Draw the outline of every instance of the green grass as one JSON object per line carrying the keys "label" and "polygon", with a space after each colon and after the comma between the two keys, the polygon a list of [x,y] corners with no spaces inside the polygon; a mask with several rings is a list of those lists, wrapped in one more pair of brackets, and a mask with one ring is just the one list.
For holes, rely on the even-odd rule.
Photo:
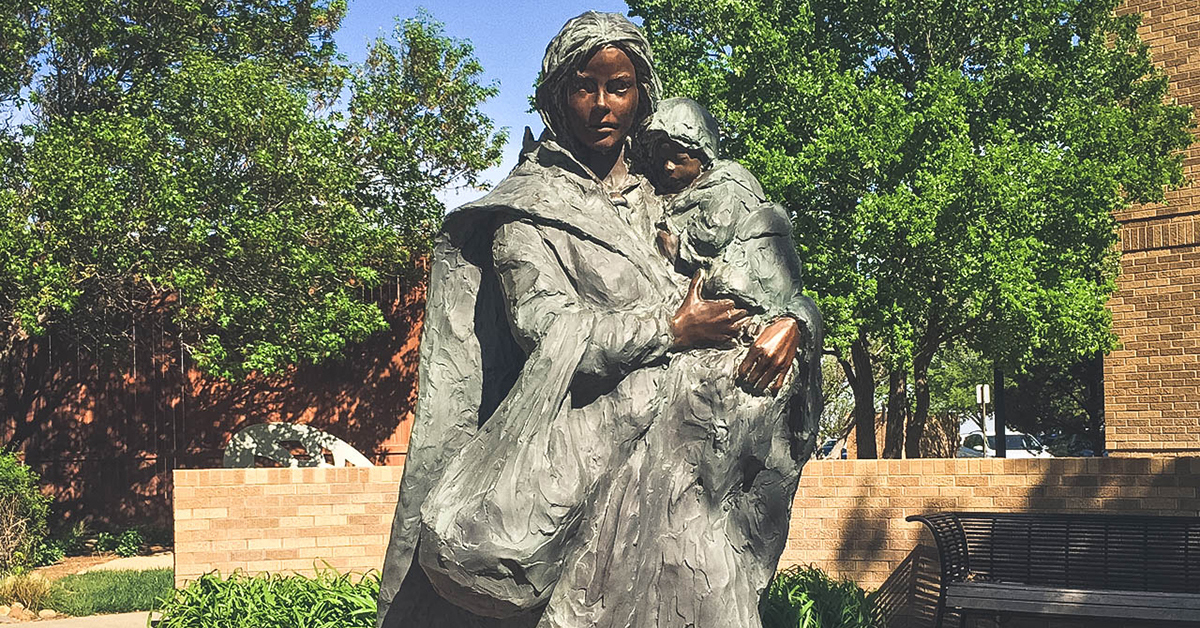
{"label": "green grass", "polygon": [[217,574],[209,574],[189,583],[187,587],[177,592],[173,600],[163,608],[158,628],[374,628],[380,577],[374,572],[361,576],[341,575],[330,569],[324,569],[313,578],[293,575],[263,574],[255,577],[236,572],[224,580]]}
{"label": "green grass", "polygon": [[162,601],[170,598],[174,591],[174,579],[173,570],[168,568],[142,571],[97,571],[67,576],[55,581],[49,597],[43,606],[71,616],[156,610],[162,606]]}

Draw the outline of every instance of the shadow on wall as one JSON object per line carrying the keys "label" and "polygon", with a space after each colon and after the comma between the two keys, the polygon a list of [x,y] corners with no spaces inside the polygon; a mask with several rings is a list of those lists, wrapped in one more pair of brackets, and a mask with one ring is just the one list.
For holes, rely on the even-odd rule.
{"label": "shadow on wall", "polygon": [[903,521],[909,515],[942,511],[1053,512],[1090,512],[1200,516],[1200,458],[1060,458],[1025,460],[981,459],[845,461],[823,461],[807,464],[794,511],[790,548],[782,564],[812,563],[830,572],[849,577],[869,589],[878,588],[881,607],[897,626],[931,626],[939,573],[934,542],[922,524]]}
{"label": "shadow on wall", "polygon": [[417,348],[424,305],[424,284],[408,286],[397,283],[363,295],[381,305],[391,328],[348,350],[345,358],[319,365],[302,365],[276,377],[251,376],[245,382],[233,383],[204,376],[182,357],[178,332],[160,306],[135,322],[116,321],[128,327],[128,344],[112,352],[69,343],[54,335],[20,342],[0,370],[0,432],[11,447],[23,452],[27,463],[41,475],[46,490],[55,496],[56,521],[86,518],[104,522],[169,524],[171,517],[171,469],[220,467],[224,446],[233,432],[247,425],[271,421],[303,422],[345,440],[378,464],[398,464],[404,458],[416,395]]}

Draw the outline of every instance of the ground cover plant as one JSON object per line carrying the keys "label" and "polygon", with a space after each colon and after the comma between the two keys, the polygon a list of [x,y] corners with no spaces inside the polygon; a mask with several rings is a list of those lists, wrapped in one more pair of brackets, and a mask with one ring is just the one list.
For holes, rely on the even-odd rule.
{"label": "ground cover plant", "polygon": [[[174,595],[174,577],[172,568],[138,571],[127,570],[117,571],[95,571],[67,576],[55,581],[41,605],[67,615],[75,616],[157,610]],[[32,608],[37,606],[26,604]]]}
{"label": "ground cover plant", "polygon": [[760,610],[765,628],[882,628],[882,623],[876,617],[871,597],[855,583],[847,579],[835,579],[818,568],[810,566],[794,566],[778,573],[765,593],[760,604]]}
{"label": "ground cover plant", "polygon": [[32,565],[38,567],[53,565],[61,561],[67,556],[76,556],[113,553],[121,557],[131,557],[141,554],[145,548],[170,544],[170,535],[152,528],[129,527],[119,532],[102,531],[93,535],[81,521],[70,526],[62,528],[42,540],[34,551]]}
{"label": "ground cover plant", "polygon": [[190,583],[161,608],[162,616],[158,628],[189,628],[197,626],[208,628],[374,628],[380,577],[374,571],[364,575],[339,574],[331,569],[322,569],[312,578],[295,575],[263,574],[252,576],[236,572],[227,578],[214,574],[207,574]]}
{"label": "ground cover plant", "polygon": [[138,528],[134,527],[123,530],[119,535],[106,532],[102,532],[97,535],[95,547],[97,552],[112,552],[122,557],[130,557],[140,554],[144,541],[143,536]]}

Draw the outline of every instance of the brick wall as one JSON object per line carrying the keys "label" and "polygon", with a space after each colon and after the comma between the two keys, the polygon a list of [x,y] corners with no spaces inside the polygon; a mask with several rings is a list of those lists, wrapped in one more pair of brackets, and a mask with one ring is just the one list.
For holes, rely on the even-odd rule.
{"label": "brick wall", "polygon": [[[1169,458],[882,460],[813,461],[806,465],[796,500],[790,538],[780,565],[812,563],[872,588],[882,585],[910,556],[924,534],[921,525],[904,522],[907,515],[943,510],[1052,511],[1094,511],[1200,515],[1200,458]],[[361,571],[381,567],[400,477],[400,466],[360,469],[322,469],[184,470],[175,472],[175,570],[177,585],[214,569],[226,574],[237,568],[247,572],[308,572],[323,561],[341,571]]]}
{"label": "brick wall", "polygon": [[925,533],[921,525],[903,521],[909,515],[947,510],[1085,512],[1200,515],[1200,458],[1163,458],[945,459],[816,461],[806,465],[794,506],[790,538],[780,565],[812,563],[834,573],[847,575],[866,587],[879,587],[909,556]]}
{"label": "brick wall", "polygon": [[267,571],[312,573],[313,567],[327,564],[341,572],[361,572],[380,568],[389,533],[403,466],[381,466],[365,468],[235,469],[175,470],[174,479],[175,576],[177,585],[214,570],[226,575],[236,570],[252,573]]}
{"label": "brick wall", "polygon": [[[1190,183],[1182,189],[1170,192],[1163,204],[1137,206],[1118,214],[1122,260],[1118,289],[1110,303],[1114,329],[1122,346],[1105,359],[1106,435],[1108,450],[1120,455],[1200,453],[1200,341],[1197,326],[1200,321],[1200,214],[1200,144],[1193,144],[1184,157],[1184,173]],[[1152,57],[1170,76],[1170,95],[1180,104],[1200,105],[1200,4],[1194,0],[1129,0],[1122,11],[1143,13],[1142,39],[1150,46]]]}

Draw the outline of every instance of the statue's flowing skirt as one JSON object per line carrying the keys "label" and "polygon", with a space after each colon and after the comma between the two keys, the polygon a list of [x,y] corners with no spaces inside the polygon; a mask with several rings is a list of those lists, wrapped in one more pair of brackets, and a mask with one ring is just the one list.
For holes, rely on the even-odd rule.
{"label": "statue's flowing skirt", "polygon": [[[605,401],[572,409],[570,397],[552,420],[532,415],[510,415],[477,436],[502,450],[461,456],[434,492],[423,510],[420,562],[442,596],[477,613],[498,617],[537,616],[540,628],[735,626],[758,626],[757,600],[773,573],[786,542],[791,505],[799,475],[799,452],[812,449],[797,441],[792,399],[798,388],[795,368],[779,395],[752,395],[735,384],[735,371],[746,349],[697,350],[674,356],[667,369],[645,369],[626,378],[624,386],[657,388],[657,396],[635,408]],[[519,434],[519,438],[490,437],[487,432]],[[603,399],[626,399],[618,393]]]}

